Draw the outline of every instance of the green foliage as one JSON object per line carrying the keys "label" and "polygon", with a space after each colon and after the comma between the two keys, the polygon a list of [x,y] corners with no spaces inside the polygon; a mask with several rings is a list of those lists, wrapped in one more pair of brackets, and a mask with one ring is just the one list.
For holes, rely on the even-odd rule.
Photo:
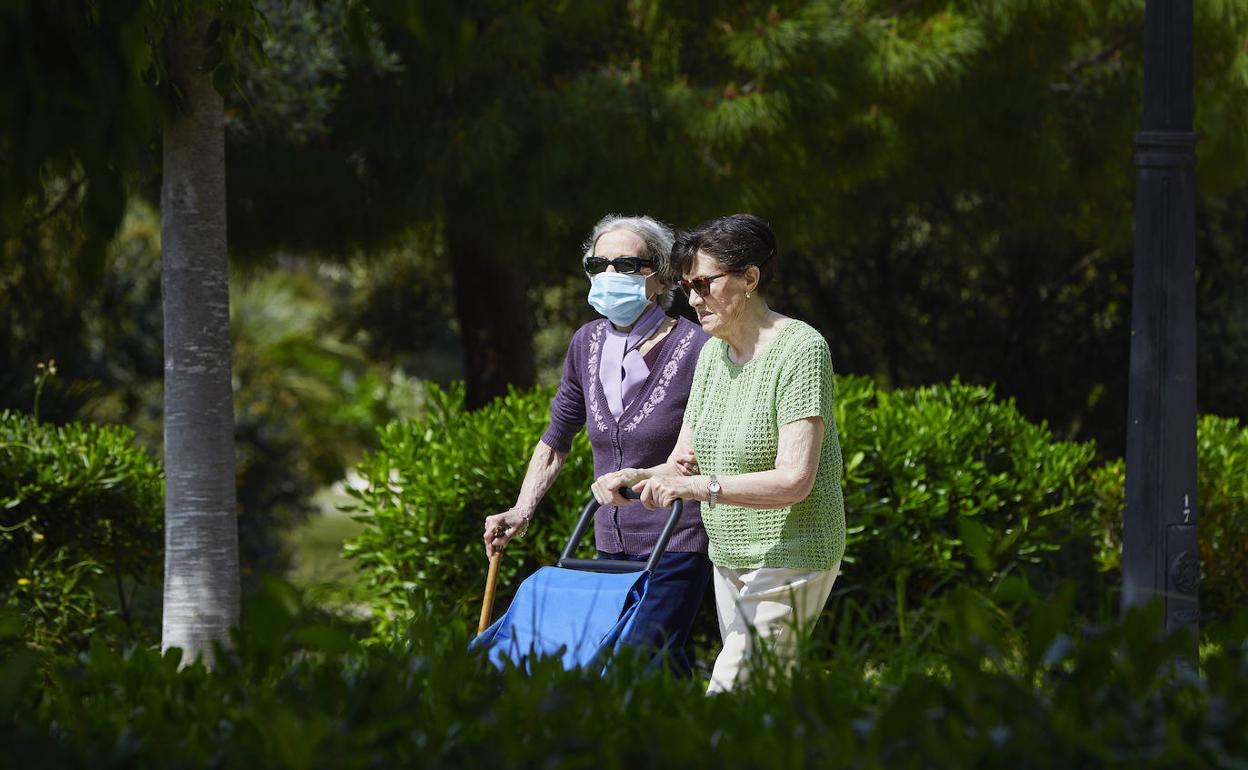
{"label": "green foliage", "polygon": [[78,425],[53,426],[11,411],[0,412],[0,608],[25,616],[24,641],[38,648],[68,650],[83,646],[88,638],[102,632],[137,638],[147,631],[132,612],[134,585],[158,582],[163,563],[162,484],[159,463],[133,444],[133,435],[128,429]]}
{"label": "green foliage", "polygon": [[1198,469],[1197,506],[1202,568],[1200,594],[1202,615],[1210,620],[1227,621],[1238,609],[1248,605],[1248,429],[1238,420],[1205,415],[1198,423],[1197,465]]}
{"label": "green foliage", "polygon": [[[992,389],[957,382],[920,389],[881,390],[862,377],[839,377],[836,410],[845,464],[844,483],[849,536],[845,563],[819,633],[843,644],[883,647],[934,632],[936,599],[960,587],[1003,602],[1023,585],[1048,593],[1064,579],[1080,584],[1074,608],[1086,619],[1099,620],[1115,613],[1112,597],[1119,569],[1123,483],[1121,460],[1099,464],[1093,444],[1056,441],[1046,426],[1028,421],[1011,401],[997,399]],[[365,531],[345,549],[369,578],[382,632],[391,631],[418,607],[432,601],[463,618],[476,617],[486,570],[480,538],[483,516],[511,507],[533,446],[547,425],[550,389],[513,393],[476,412],[464,411],[461,390],[430,388],[425,418],[390,424],[380,431],[381,449],[367,457],[358,470],[367,486],[354,492]],[[1208,621],[1222,623],[1246,600],[1248,535],[1242,514],[1248,495],[1248,433],[1232,420],[1204,416],[1199,432],[1202,604]],[[500,573],[500,612],[519,581],[538,566],[555,562],[583,502],[592,472],[587,443],[581,434],[555,487],[544,502],[527,537],[509,548]]]}
{"label": "green foliage", "polygon": [[318,493],[317,498],[321,512],[285,534],[285,539],[293,556],[291,569],[287,573],[287,578],[304,595],[305,600],[331,612],[370,617],[369,594],[354,562],[343,557],[342,552],[345,541],[361,532],[365,528],[347,513],[330,508],[335,505],[349,503],[351,499],[345,493],[332,488]]}
{"label": "green foliage", "polygon": [[150,393],[152,382],[162,376],[159,213],[136,198],[131,200],[118,236],[109,246],[99,271],[83,270],[78,258],[82,240],[76,224],[81,215],[81,191],[61,184],[64,206],[36,227],[29,251],[0,256],[0,365],[0,408],[31,410],[34,400],[31,376],[39,362],[55,359],[59,375],[45,382],[38,413],[56,423],[86,418],[98,422],[127,424],[152,446],[158,444],[159,426],[159,388]]}
{"label": "green foliage", "polygon": [[65,766],[272,768],[476,767],[484,757],[497,768],[566,767],[754,768],[761,767],[948,768],[1173,768],[1236,767],[1248,753],[1248,651],[1241,638],[1205,655],[1203,679],[1173,668],[1171,660],[1188,640],[1158,636],[1159,612],[1135,612],[1122,624],[1067,636],[1056,631],[1070,620],[1068,604],[1030,599],[1039,609],[1027,623],[1000,636],[993,610],[966,594],[951,595],[942,614],[951,641],[940,662],[880,685],[864,674],[860,661],[845,655],[809,656],[791,682],[768,680],[728,695],[706,698],[700,683],[640,672],[622,659],[613,674],[599,679],[540,663],[529,676],[513,668],[498,672],[467,651],[464,623],[424,613],[411,628],[404,647],[359,647],[343,630],[309,617],[290,590],[273,585],[248,608],[237,649],[222,652],[211,675],[198,665],[179,671],[178,656],[138,648],[122,654],[97,644],[84,656],[47,661],[43,680],[28,655],[0,662],[0,729],[6,736],[6,754],[20,765]]}
{"label": "green foliage", "polygon": [[[938,596],[958,584],[986,592],[1013,574],[1047,590],[1062,578],[1094,578],[1091,538],[1096,526],[1091,514],[1096,500],[1090,482],[1095,460],[1094,445],[1055,441],[1047,427],[1029,422],[1010,400],[997,400],[992,389],[958,382],[919,389],[879,390],[863,378],[839,378],[837,415],[846,467],[844,486],[849,535],[845,565],[834,592],[842,634],[859,622],[878,631],[893,628],[904,635],[909,615],[918,615]],[[1104,600],[1098,585],[1083,583],[1086,598],[1093,604]]]}
{"label": "green foliage", "polygon": [[6,250],[22,248],[48,213],[65,206],[60,190],[67,186],[75,198],[85,196],[77,232],[87,240],[85,264],[98,266],[100,254],[119,224],[125,207],[124,174],[140,168],[149,157],[147,145],[154,136],[160,115],[154,92],[139,77],[152,65],[153,53],[145,34],[153,20],[153,3],[135,0],[99,4],[74,2],[6,3],[0,13],[0,64],[9,75],[0,86],[0,165],[0,245]]}
{"label": "green foliage", "polygon": [[[904,636],[907,622],[931,624],[924,607],[957,584],[988,592],[1011,574],[1045,587],[1062,577],[1095,576],[1091,538],[1093,446],[1055,442],[1046,428],[1026,421],[1012,403],[996,400],[991,389],[957,383],[916,390],[879,391],[863,378],[838,378],[837,417],[846,464],[845,489],[850,538],[845,565],[829,610],[837,618],[823,627],[846,638]],[[380,430],[381,449],[367,457],[358,470],[368,487],[355,492],[367,531],[346,547],[375,586],[375,606],[386,628],[431,600],[463,617],[473,616],[480,602],[485,566],[480,536],[484,516],[512,506],[531,452],[548,421],[549,389],[512,393],[477,412],[464,412],[461,391],[430,389],[428,416],[419,420],[393,423]],[[526,536],[509,548],[498,579],[504,601],[520,580],[539,565],[554,563],[584,500],[593,469],[584,433],[579,435],[563,471]],[[1103,599],[1100,592],[1085,584],[1090,603]]]}
{"label": "green foliage", "polygon": [[[233,156],[241,174],[259,177],[254,202],[239,200],[240,225],[263,242],[291,245],[286,229],[316,250],[329,243],[366,244],[409,226],[412,216],[451,227],[457,219],[484,236],[482,243],[437,242],[477,291],[497,273],[510,285],[541,274],[543,292],[562,295],[564,312],[538,314],[540,334],[552,315],[569,325],[553,335],[561,340],[585,318],[571,262],[584,229],[605,210],[645,210],[681,225],[746,208],[768,217],[780,236],[779,276],[768,302],[826,332],[838,366],[898,387],[946,380],[955,372],[968,382],[995,383],[1032,419],[1046,419],[1060,437],[1092,437],[1111,454],[1121,453],[1130,263],[1132,165],[1118,161],[1138,130],[1142,84],[1142,1],[896,3],[886,0],[713,4],[596,4],[592,10],[535,3],[462,5],[452,10],[397,1],[369,3],[403,71],[379,79],[352,66],[328,126],[338,147],[241,147]],[[1242,206],[1233,205],[1248,152],[1247,3],[1237,0],[1197,5],[1193,82],[1201,153],[1202,331],[1231,325],[1201,347],[1203,409],[1243,416],[1243,327]],[[528,319],[527,304],[489,287],[489,311],[458,308],[460,330],[469,331],[486,315]],[[271,223],[309,210],[326,234]],[[521,274],[509,274],[513,242],[532,243]],[[297,205],[268,185],[300,177]],[[350,205],[321,213],[348,188]],[[1212,260],[1203,240],[1225,240]],[[394,121],[381,129],[368,117],[380,112]],[[495,354],[510,355],[518,346],[497,344]],[[395,168],[411,168],[416,185]]]}
{"label": "green foliage", "polygon": [[375,23],[369,18],[363,5],[345,0],[320,0],[314,3],[283,0],[258,0],[256,7],[265,20],[266,33],[261,43],[262,55],[239,60],[240,87],[226,95],[229,102],[226,118],[227,132],[240,138],[259,136],[280,137],[299,146],[328,134],[327,120],[339,98],[347,75],[347,61],[357,66],[370,63],[378,74],[394,70],[398,65],[394,56],[385,50]]}
{"label": "green foliage", "polygon": [[23,251],[47,214],[66,205],[57,193],[62,179],[82,205],[77,225],[84,269],[99,268],[103,251],[121,223],[127,201],[126,183],[157,168],[159,153],[155,154],[163,108],[179,109],[181,94],[168,77],[167,57],[171,30],[206,17],[204,65],[223,94],[237,83],[241,58],[263,55],[260,44],[266,27],[252,0],[119,0],[105,3],[53,0],[49,2],[6,3],[0,10],[0,64],[9,75],[0,86],[0,193],[0,248]]}
{"label": "green foliage", "polygon": [[[403,314],[442,338],[482,339],[519,381],[528,377],[529,341],[490,337],[489,318],[520,330],[535,317],[538,332],[560,341],[586,318],[582,285],[572,263],[585,230],[603,211],[645,210],[680,225],[745,207],[768,217],[781,237],[780,272],[769,302],[825,331],[838,366],[896,386],[945,380],[956,371],[966,382],[993,382],[1030,417],[1047,419],[1059,436],[1095,437],[1110,454],[1119,452],[1126,372],[1131,166],[1120,161],[1139,125],[1142,1],[896,3],[888,0],[710,3],[424,3],[407,0],[239,0],[211,3],[119,1],[23,3],[0,12],[0,62],[16,75],[0,87],[0,158],[7,218],[0,301],[25,350],[71,337],[82,239],[122,216],[124,180],[151,181],[158,102],[147,80],[161,61],[153,44],[172,14],[208,6],[216,16],[222,77],[241,81],[229,108],[231,253],[266,258],[276,249],[343,258],[359,249],[386,248],[416,227],[443,280],[464,265],[453,286],[429,292],[423,271],[400,271],[379,300],[413,297]],[[1248,151],[1248,52],[1243,49],[1248,3],[1197,3],[1194,78],[1201,161],[1199,202],[1202,411],[1245,416],[1245,321],[1241,174]],[[241,55],[265,28],[255,10],[273,22],[261,57]],[[454,295],[455,284],[490,298],[484,309]],[[44,351],[0,377],[52,356],[69,364],[69,351]],[[391,329],[396,313],[378,311],[363,320]],[[534,317],[527,298],[540,292],[542,306]],[[83,196],[113,200],[105,211]]]}
{"label": "green foliage", "polygon": [[[423,379],[446,382],[459,378],[462,372],[462,353],[448,320],[454,317],[453,280],[442,267],[445,255],[429,247],[430,240],[436,244],[436,237],[420,231],[414,231],[391,250],[353,261],[342,270],[347,276],[335,293],[337,323],[344,337],[358,344],[370,359],[389,363],[410,372],[420,372]],[[566,338],[560,350],[559,364],[566,350]]]}
{"label": "green foliage", "polygon": [[[1248,420],[1248,389],[1241,385],[1248,377],[1248,302],[1243,301],[1248,283],[1248,261],[1241,258],[1244,251],[1241,239],[1246,232],[1242,217],[1248,209],[1248,187],[1219,200],[1208,202],[1200,208],[1196,253],[1199,257],[1197,267],[1198,294],[1197,307],[1197,325],[1199,337],[1197,348],[1197,394],[1199,411]],[[1248,56],[1242,68],[1248,76]],[[1208,171],[1202,166],[1202,175]]]}
{"label": "green foliage", "polygon": [[[415,608],[432,601],[458,617],[470,617],[481,601],[486,563],[482,535],[484,517],[512,507],[532,452],[547,424],[553,389],[514,391],[477,411],[465,410],[463,386],[455,385],[445,390],[429,384],[426,397],[426,413],[421,419],[393,422],[379,429],[380,449],[363,459],[357,471],[367,486],[351,492],[358,502],[354,508],[368,528],[346,545],[345,553],[356,560],[369,581],[382,629],[404,626]],[[538,509],[526,537],[512,542],[500,569],[499,584],[504,600],[535,567],[555,562],[573,526],[594,477],[587,438],[583,432],[577,436],[562,472]]]}
{"label": "green foliage", "polygon": [[[724,182],[745,191],[743,204],[766,214],[780,235],[783,262],[769,302],[825,331],[837,366],[898,386],[947,380],[954,372],[969,382],[994,383],[1032,419],[1046,419],[1060,436],[1092,437],[1110,454],[1121,453],[1129,299],[1132,166],[1116,161],[1138,129],[1142,86],[1143,3],[997,1],[972,3],[812,2],[790,7],[760,3],[718,12],[734,67],[690,68],[690,82],[680,87],[713,103],[712,112],[731,114],[731,105],[761,92],[789,105],[775,122],[747,126],[729,143],[708,135],[706,152],[724,169]],[[1202,149],[1200,208],[1222,209],[1221,197],[1240,184],[1224,171],[1245,164],[1245,38],[1248,4],[1233,2],[1198,4],[1194,54],[1196,125],[1219,136]],[[1242,296],[1245,283],[1239,260],[1201,260],[1209,276],[1197,305],[1214,295]],[[1237,383],[1244,365],[1231,334],[1224,345],[1201,347],[1210,382]],[[1221,386],[1222,404],[1205,409],[1240,414],[1246,402]],[[1211,320],[1244,315],[1226,302]],[[684,115],[698,116],[695,98]]]}
{"label": "green foliage", "polygon": [[[1248,605],[1248,429],[1239,420],[1207,415],[1199,419],[1197,427],[1197,485],[1196,506],[1201,563],[1200,600],[1202,624],[1224,624],[1241,608]],[[1117,570],[1121,569],[1122,521],[1125,497],[1125,463],[1119,458],[1100,469],[1097,476],[1099,526],[1103,534],[1103,545],[1100,551],[1103,569]]]}
{"label": "green foliage", "polygon": [[342,478],[347,468],[373,441],[373,426],[414,412],[415,388],[401,373],[376,366],[337,328],[333,291],[349,297],[353,285],[331,269],[307,265],[282,271],[245,272],[232,281],[231,308],[236,444],[241,560],[249,587],[263,574],[281,572],[287,562],[280,534],[312,513],[312,494]]}
{"label": "green foliage", "polygon": [[[374,439],[373,426],[419,410],[419,388],[399,369],[376,365],[362,349],[367,340],[348,317],[361,293],[382,280],[358,261],[346,266],[320,266],[290,258],[280,270],[237,270],[232,277],[231,307],[235,401],[235,433],[242,562],[250,587],[261,572],[280,571],[288,556],[281,545],[281,532],[313,510],[308,498],[317,490],[336,481]],[[37,361],[56,358],[56,375],[44,378],[37,409],[51,422],[82,421],[130,426],[143,446],[159,454],[162,439],[163,379],[159,212],[133,197],[120,233],[109,248],[101,274],[92,280],[76,270],[71,254],[51,232],[45,245],[47,262],[14,272],[12,281],[0,280],[0,336],[0,408],[32,409]],[[74,213],[58,214],[58,227],[72,221]]]}

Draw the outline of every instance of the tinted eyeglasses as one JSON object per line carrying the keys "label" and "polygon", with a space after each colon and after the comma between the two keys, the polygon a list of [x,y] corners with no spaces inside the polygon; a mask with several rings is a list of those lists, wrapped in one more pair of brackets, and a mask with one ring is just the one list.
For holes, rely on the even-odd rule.
{"label": "tinted eyeglasses", "polygon": [[632,274],[638,273],[642,268],[655,268],[652,260],[636,257],[618,257],[614,259],[609,259],[602,257],[594,256],[585,259],[583,264],[586,273],[594,275],[604,272],[609,267],[614,267],[617,273]]}
{"label": "tinted eyeglasses", "polygon": [[733,270],[710,276],[705,276],[699,277],[689,280],[681,279],[677,283],[687,298],[694,292],[703,297],[708,296],[711,289],[711,284],[717,279],[731,274],[744,272],[740,270]]}

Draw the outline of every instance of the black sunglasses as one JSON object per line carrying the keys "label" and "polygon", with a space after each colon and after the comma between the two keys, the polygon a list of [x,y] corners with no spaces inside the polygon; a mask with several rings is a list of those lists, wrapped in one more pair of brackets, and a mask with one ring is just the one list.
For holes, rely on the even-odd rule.
{"label": "black sunglasses", "polygon": [[585,259],[583,264],[586,273],[594,275],[604,272],[609,267],[614,267],[616,272],[624,274],[636,274],[643,268],[654,268],[654,261],[637,257],[619,257],[612,259],[594,256]]}
{"label": "black sunglasses", "polygon": [[678,285],[687,298],[694,292],[703,297],[708,296],[711,289],[711,285],[714,280],[731,274],[745,272],[742,270],[731,270],[716,275],[699,277],[689,280],[682,279],[678,281]]}

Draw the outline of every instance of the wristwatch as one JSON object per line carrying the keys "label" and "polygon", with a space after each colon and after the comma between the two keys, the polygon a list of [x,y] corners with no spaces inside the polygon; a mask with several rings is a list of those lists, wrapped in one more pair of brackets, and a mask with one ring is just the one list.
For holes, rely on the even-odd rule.
{"label": "wristwatch", "polygon": [[713,509],[716,504],[718,496],[721,490],[721,486],[715,474],[709,474],[708,492],[709,492],[708,508]]}

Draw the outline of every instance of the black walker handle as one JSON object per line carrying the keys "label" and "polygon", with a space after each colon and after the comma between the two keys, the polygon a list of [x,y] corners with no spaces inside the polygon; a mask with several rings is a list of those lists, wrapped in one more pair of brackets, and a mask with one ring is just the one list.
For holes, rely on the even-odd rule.
{"label": "black walker handle", "polygon": [[[572,557],[589,526],[598,507],[597,501],[592,495],[584,506],[574,530],[557,563],[559,567],[578,570],[614,573],[625,573],[645,571],[653,575],[683,512],[683,500],[678,499],[672,504],[671,512],[648,560],[643,564],[635,561],[599,559],[586,559]],[[627,487],[621,487],[618,491],[627,499],[640,499],[640,494]]]}

